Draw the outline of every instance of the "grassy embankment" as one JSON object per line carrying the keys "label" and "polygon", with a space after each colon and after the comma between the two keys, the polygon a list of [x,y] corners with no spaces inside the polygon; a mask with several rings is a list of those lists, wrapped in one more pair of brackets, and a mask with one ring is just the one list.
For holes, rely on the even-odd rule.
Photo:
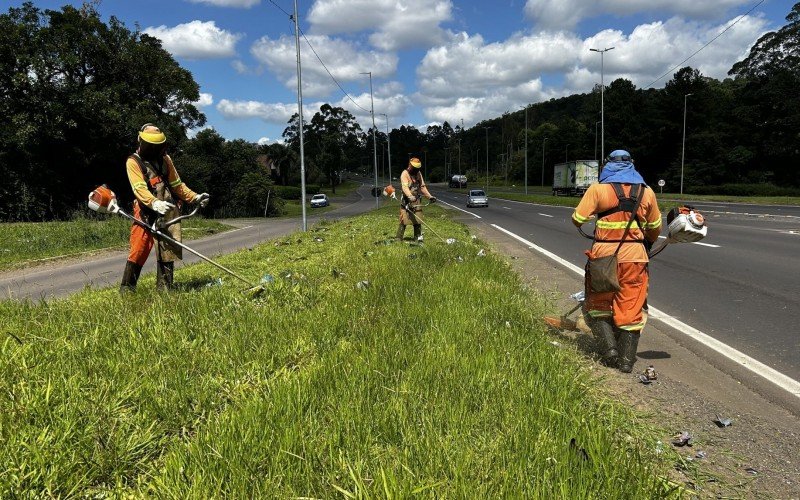
{"label": "grassy embankment", "polygon": [[[320,192],[328,195],[330,205],[327,207],[310,208],[310,203],[311,195],[307,195],[307,215],[315,215],[324,213],[337,208],[337,203],[343,198],[349,195],[357,189],[361,183],[356,181],[348,180],[336,187],[336,193],[334,194],[330,186],[323,186]],[[283,207],[284,211],[282,217],[296,217],[302,215],[302,205],[300,200],[286,200]]]}
{"label": "grassy embankment", "polygon": [[[28,265],[59,257],[67,257],[82,253],[113,248],[124,248],[128,243],[131,222],[121,217],[109,217],[102,220],[88,217],[67,221],[32,223],[0,223],[0,270]],[[184,240],[189,240],[229,230],[230,226],[211,220],[196,218],[181,221]]]}
{"label": "grassy embankment", "polygon": [[219,271],[206,264],[179,269],[176,280],[194,285],[187,291],[169,294],[154,293],[153,277],[144,277],[136,294],[121,296],[113,289],[82,292],[68,299],[38,304],[0,302],[0,496],[100,496],[111,494],[173,498],[366,498],[419,497],[432,498],[656,498],[680,495],[665,478],[677,457],[662,446],[631,410],[604,396],[574,349],[551,345],[539,318],[547,309],[543,295],[525,287],[509,265],[470,237],[466,228],[448,221],[439,208],[430,207],[428,221],[439,234],[460,240],[449,246],[437,241],[429,231],[423,248],[386,240],[395,229],[396,211],[390,208],[255,247],[252,251],[219,258],[221,262],[248,277],[273,276],[261,298],[247,299],[232,279],[211,287]]}

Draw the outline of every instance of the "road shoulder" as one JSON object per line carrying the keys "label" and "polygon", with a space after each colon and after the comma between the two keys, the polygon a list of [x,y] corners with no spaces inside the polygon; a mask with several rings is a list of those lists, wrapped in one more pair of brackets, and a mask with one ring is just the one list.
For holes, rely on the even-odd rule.
{"label": "road shoulder", "polygon": [[[689,339],[652,320],[646,327],[639,348],[639,359],[632,374],[624,374],[601,365],[594,360],[595,344],[590,335],[572,332],[553,332],[553,341],[578,351],[585,356],[611,396],[627,402],[640,413],[645,423],[665,429],[661,442],[669,447],[674,434],[687,431],[693,436],[693,446],[678,449],[685,462],[676,466],[676,476],[702,496],[732,495],[761,498],[800,498],[800,463],[797,452],[800,447],[800,421],[797,398],[791,395],[774,404],[771,391],[754,375],[733,370],[733,374],[717,368],[725,363],[706,352]],[[532,288],[539,289],[550,302],[554,313],[561,314],[575,305],[567,296],[583,288],[582,278],[551,260],[517,243],[491,227],[471,219],[464,218],[480,238],[490,243],[521,275]],[[649,385],[640,384],[637,376],[649,365],[653,365],[659,375],[659,379]],[[722,428],[713,422],[718,417],[732,419],[733,425]]]}

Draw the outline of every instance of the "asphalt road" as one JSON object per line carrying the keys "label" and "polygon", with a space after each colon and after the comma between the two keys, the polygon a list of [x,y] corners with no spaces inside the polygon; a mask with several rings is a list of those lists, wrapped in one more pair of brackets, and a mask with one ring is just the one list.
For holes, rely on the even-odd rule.
{"label": "asphalt road", "polygon": [[[127,251],[111,251],[78,260],[57,261],[47,265],[0,274],[0,297],[18,299],[40,299],[67,295],[88,287],[100,288],[119,284],[127,256]],[[303,221],[299,218],[287,219],[263,219],[237,220],[239,228],[205,238],[185,242],[192,248],[210,258],[251,247],[266,240],[282,236],[301,229]],[[340,199],[332,198],[333,210],[317,215],[310,208],[307,212],[309,227],[321,219],[335,219],[360,214],[376,207],[375,201],[369,194],[369,186],[361,186],[355,193]],[[184,251],[184,259],[178,266],[195,263],[202,260],[189,252]],[[152,253],[142,273],[154,272],[155,258]]]}
{"label": "asphalt road", "polygon": [[[800,382],[800,238],[800,207],[782,207],[721,203],[691,203],[707,216],[709,235],[699,243],[671,245],[652,260],[649,302],[653,307]],[[434,194],[443,201],[477,216],[462,213],[466,221],[479,224],[494,224],[514,233],[581,268],[585,265],[584,250],[589,249],[590,241],[580,236],[569,220],[574,209],[491,199],[489,208],[466,208],[464,195],[440,189]]]}

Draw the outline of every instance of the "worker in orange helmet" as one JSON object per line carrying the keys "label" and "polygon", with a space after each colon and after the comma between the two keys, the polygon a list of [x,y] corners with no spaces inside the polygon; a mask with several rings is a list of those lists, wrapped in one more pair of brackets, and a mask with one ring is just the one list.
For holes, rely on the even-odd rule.
{"label": "worker in orange helmet", "polygon": [[400,215],[400,221],[396,236],[399,241],[402,241],[405,232],[406,226],[413,225],[414,231],[414,237],[417,242],[422,242],[423,240],[421,221],[422,219],[422,209],[418,201],[420,196],[424,196],[432,202],[436,202],[436,198],[429,192],[425,183],[421,171],[422,163],[417,157],[412,157],[409,161],[408,167],[401,173],[400,180],[402,192]]}
{"label": "worker in orange helmet", "polygon": [[[166,154],[166,135],[156,126],[150,123],[142,126],[138,134],[138,147],[135,153],[129,156],[126,163],[127,175],[134,194],[133,216],[150,225],[159,217],[169,220],[179,216],[179,206],[181,202],[198,203],[204,208],[208,203],[210,196],[206,193],[197,194],[182,182],[169,155]],[[135,224],[131,227],[130,240],[130,250],[120,288],[121,292],[134,291],[140,274],[154,244],[154,239],[151,233]],[[159,241],[157,247],[157,289],[169,289],[173,286],[174,261],[182,258],[182,249],[165,241]],[[181,241],[181,230],[179,222],[164,229],[177,241]]]}
{"label": "worker in orange helmet", "polygon": [[[579,228],[593,217],[597,217],[592,248],[586,252],[588,259],[585,275],[585,297],[583,312],[589,325],[602,346],[601,361],[610,366],[616,366],[621,372],[630,373],[636,360],[636,353],[641,332],[645,325],[647,317],[644,311],[649,285],[648,249],[657,239],[661,229],[661,215],[654,193],[634,167],[632,157],[626,150],[615,150],[609,156],[599,176],[599,183],[591,185],[582,198],[572,216],[572,222]],[[605,257],[607,261],[616,254],[616,266],[608,266],[616,269],[616,288],[612,285],[602,286],[603,282],[612,283],[615,279],[605,280],[614,273],[601,272],[603,266],[592,267],[592,262]],[[590,268],[594,269],[595,286]]]}

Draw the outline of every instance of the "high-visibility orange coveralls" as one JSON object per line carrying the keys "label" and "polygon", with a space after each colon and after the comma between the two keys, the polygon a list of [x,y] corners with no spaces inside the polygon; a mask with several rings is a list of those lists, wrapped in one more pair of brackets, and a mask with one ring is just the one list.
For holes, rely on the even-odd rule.
{"label": "high-visibility orange coveralls", "polygon": [[[638,223],[633,222],[617,254],[620,291],[599,293],[592,291],[588,265],[585,277],[585,292],[584,313],[595,319],[612,318],[615,326],[620,329],[639,333],[645,325],[647,319],[642,310],[647,297],[649,279],[647,251],[643,242],[645,238],[650,242],[655,242],[661,230],[661,215],[653,190],[646,186],[637,212]],[[619,211],[596,220],[595,243],[586,253],[589,259],[613,255],[617,248],[630,219],[630,212]],[[611,183],[592,184],[584,195],[572,216],[573,223],[579,227],[596,215],[619,206],[619,199]],[[623,192],[630,197],[631,184],[622,184]]]}

